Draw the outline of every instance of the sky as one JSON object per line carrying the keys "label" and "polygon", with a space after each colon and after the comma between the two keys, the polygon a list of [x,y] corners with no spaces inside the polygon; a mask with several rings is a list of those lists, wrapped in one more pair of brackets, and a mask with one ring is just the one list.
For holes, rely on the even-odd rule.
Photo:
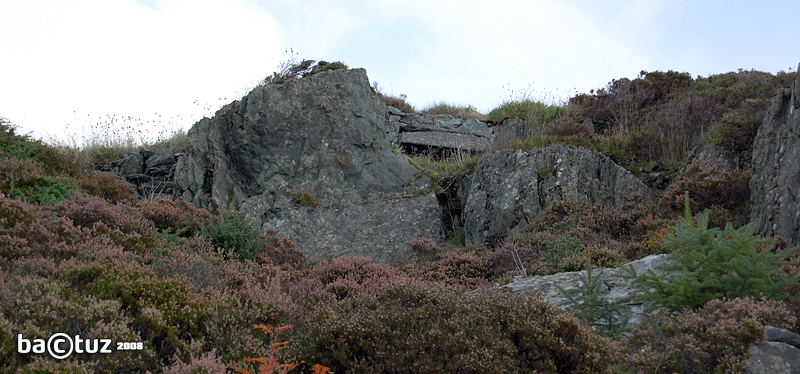
{"label": "sky", "polygon": [[800,40],[797,36],[798,1],[584,0],[501,0],[491,1],[407,0],[401,1],[287,0],[0,0],[0,115],[20,127],[20,131],[40,139],[78,143],[93,136],[135,133],[153,137],[181,129],[188,130],[195,122],[245,94],[290,57],[341,62],[366,69],[370,82],[377,82],[384,94],[405,95],[418,110],[437,102],[472,106],[485,113],[506,100],[525,96],[553,103],[604,86],[613,79],[634,78],[642,71],[678,71],[703,76],[745,69],[772,72],[796,70],[800,59]]}

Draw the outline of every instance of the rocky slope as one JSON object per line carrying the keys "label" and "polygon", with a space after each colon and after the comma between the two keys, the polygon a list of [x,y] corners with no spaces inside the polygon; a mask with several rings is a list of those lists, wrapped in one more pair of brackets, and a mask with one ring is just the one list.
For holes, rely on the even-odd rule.
{"label": "rocky slope", "polygon": [[800,75],[797,75],[795,82],[790,89],[779,89],[754,141],[752,158],[753,172],[750,184],[751,194],[751,219],[760,221],[756,231],[766,236],[780,235],[793,244],[800,244],[800,109]]}

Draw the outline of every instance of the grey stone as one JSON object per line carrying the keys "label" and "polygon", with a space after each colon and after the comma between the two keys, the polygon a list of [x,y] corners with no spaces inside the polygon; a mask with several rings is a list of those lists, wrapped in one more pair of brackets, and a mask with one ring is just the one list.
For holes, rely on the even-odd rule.
{"label": "grey stone", "polygon": [[749,345],[749,357],[746,364],[744,374],[800,374],[800,349],[784,343],[776,342],[762,342]]}
{"label": "grey stone", "polygon": [[690,155],[686,166],[680,172],[685,174],[688,169],[695,166],[711,167],[723,172],[731,172],[739,170],[740,161],[738,156],[728,151],[722,147],[715,146],[711,144],[705,144]]}
{"label": "grey stone", "polygon": [[800,109],[799,102],[800,92],[800,73],[790,89],[779,89],[765,118],[758,130],[753,146],[752,166],[753,172],[750,182],[751,198],[751,220],[758,220],[757,232],[765,236],[780,235],[794,245],[800,244]]}
{"label": "grey stone", "polygon": [[395,107],[391,106],[387,106],[387,110],[390,115],[401,116],[405,115],[406,113],[399,109]]}
{"label": "grey stone", "polygon": [[453,129],[461,125],[463,122],[461,119],[453,117],[453,116],[445,114],[441,114],[433,116],[435,126],[441,127],[447,129]]}
{"label": "grey stone", "polygon": [[[340,207],[317,208],[293,207],[268,216],[263,225],[264,229],[274,229],[278,235],[286,237],[299,245],[309,260],[317,262],[335,256],[346,256],[353,255],[371,258],[375,262],[390,263],[405,260],[413,254],[408,242],[416,238],[430,238],[437,242],[441,236],[441,215],[435,195],[430,193],[425,195],[377,201]],[[241,212],[248,216],[252,216],[246,204]]]}
{"label": "grey stone", "polygon": [[143,173],[144,161],[143,157],[139,153],[127,152],[122,154],[120,158],[117,162],[117,170],[118,174],[124,178],[128,178],[128,176],[134,176]]}
{"label": "grey stone", "polygon": [[165,150],[160,150],[146,159],[145,164],[145,174],[153,176],[167,176],[170,174],[170,170],[176,163],[176,159],[169,151],[164,149]]}
{"label": "grey stone", "polygon": [[513,118],[511,119],[507,119],[492,128],[493,134],[496,136],[508,136],[520,138],[524,138],[527,134],[527,129],[524,120],[517,118]]}
{"label": "grey stone", "polygon": [[404,132],[400,134],[399,142],[402,144],[408,144],[418,146],[423,146],[459,150],[463,150],[476,152],[486,149],[490,143],[488,139],[478,136],[449,132],[429,131],[423,132]]}
{"label": "grey stone", "polygon": [[155,153],[151,150],[146,149],[144,148],[140,148],[139,150],[139,154],[146,160]]}
{"label": "grey stone", "polygon": [[800,335],[794,333],[790,331],[784,329],[771,326],[765,326],[765,333],[767,341],[775,342],[779,342],[791,345],[797,348],[800,348]]}
{"label": "grey stone", "polygon": [[553,201],[571,198],[589,203],[623,210],[626,202],[635,197],[651,195],[651,191],[642,181],[604,155],[586,149],[555,145],[544,148],[538,148],[528,152],[505,149],[483,155],[476,165],[463,213],[466,238],[468,243],[493,245],[501,242],[507,232],[536,217],[538,213],[551,205]]}
{"label": "grey stone", "polygon": [[[418,197],[428,193],[430,181],[402,156],[395,155],[390,148],[391,131],[387,130],[390,116],[414,117],[398,110],[388,109],[371,88],[364,69],[324,71],[311,76],[258,87],[241,99],[225,106],[213,118],[200,120],[188,132],[188,151],[178,160],[175,170],[175,193],[197,206],[212,210],[233,209],[263,229],[274,228],[279,235],[287,236],[312,259],[318,260],[330,255],[358,254],[380,261],[394,261],[409,253],[408,241],[423,237],[440,241],[441,225],[436,199]],[[292,200],[299,191],[306,191],[318,201],[319,208],[296,207]]]}
{"label": "grey stone", "polygon": [[[592,273],[593,277],[599,277],[607,293],[605,300],[620,304],[620,319],[628,319],[627,329],[630,330],[646,316],[651,306],[633,300],[634,297],[643,294],[642,290],[632,284],[631,280],[622,276],[628,273],[622,267],[618,268],[593,269]],[[586,277],[587,273],[585,270],[576,272],[567,272],[543,276],[535,276],[521,279],[498,288],[503,291],[513,293],[520,293],[530,295],[539,295],[545,300],[559,307],[563,310],[568,310],[571,306],[561,292],[558,286],[568,292],[583,287],[581,279]],[[668,255],[653,255],[622,265],[626,267],[633,267],[639,275],[651,270],[656,273],[660,273],[659,267],[675,264]]]}
{"label": "grey stone", "polygon": [[477,119],[469,119],[463,123],[463,127],[464,125],[472,131],[477,133],[481,133],[487,130],[488,130],[488,126],[484,123],[480,121]]}

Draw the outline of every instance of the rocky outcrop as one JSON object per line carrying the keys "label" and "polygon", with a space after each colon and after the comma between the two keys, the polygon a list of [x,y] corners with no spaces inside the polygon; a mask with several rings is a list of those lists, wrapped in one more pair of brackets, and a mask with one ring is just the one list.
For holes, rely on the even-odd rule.
{"label": "rocky outcrop", "polygon": [[[440,239],[441,223],[436,200],[429,194],[430,181],[403,157],[392,153],[386,130],[386,107],[371,88],[364,69],[326,71],[303,78],[257,87],[246,96],[220,109],[213,118],[200,120],[188,133],[188,151],[177,162],[175,181],[179,195],[196,206],[212,210],[225,209],[237,210],[263,228],[274,228],[279,235],[288,237],[314,261],[331,254],[355,253],[384,261],[398,260],[410,252],[407,242],[416,238]],[[412,213],[400,217],[398,210]]]}
{"label": "rocky outcrop", "polygon": [[472,176],[463,211],[463,220],[467,243],[492,244],[500,243],[508,231],[533,218],[555,201],[569,197],[589,203],[622,209],[627,200],[637,195],[648,195],[652,192],[643,182],[602,154],[585,149],[554,145],[544,148],[538,148],[528,152],[505,149],[486,154],[481,157]]}
{"label": "rocky outcrop", "polygon": [[446,114],[434,115],[422,113],[406,113],[392,106],[387,106],[387,123],[386,132],[393,144],[398,144],[412,153],[434,153],[451,154],[455,151],[464,151],[472,153],[485,151],[498,137],[524,137],[526,133],[525,121],[517,118],[508,119],[495,126],[491,127],[477,119],[463,120]]}
{"label": "rocky outcrop", "polygon": [[115,161],[111,165],[114,172],[136,190],[139,199],[152,199],[156,197],[173,198],[175,164],[180,154],[174,155],[167,150],[160,150],[156,152],[141,148],[138,153],[128,152],[123,154]]}
{"label": "rocky outcrop", "polygon": [[790,242],[796,245],[800,243],[800,75],[799,73],[790,89],[779,89],[765,118],[758,130],[753,146],[752,162],[753,174],[750,182],[751,196],[751,220],[758,220],[757,232],[766,236],[780,235]]}
{"label": "rocky outcrop", "polygon": [[681,170],[681,174],[685,174],[687,170],[693,167],[712,167],[716,169],[720,172],[725,172],[727,173],[739,170],[740,164],[739,157],[722,147],[715,146],[711,144],[705,144],[690,155],[687,161],[687,165]]}
{"label": "rocky outcrop", "polygon": [[453,151],[458,150],[472,152],[477,152],[485,150],[491,142],[493,133],[486,124],[475,119],[464,121],[449,115],[442,114],[438,115],[411,113],[406,113],[388,105],[387,132],[392,142],[410,149],[414,152],[422,152],[432,149],[438,151]]}
{"label": "rocky outcrop", "polygon": [[[619,316],[621,321],[627,319],[628,323],[625,329],[630,330],[645,317],[650,306],[633,300],[633,298],[643,294],[642,290],[632,284],[630,279],[622,276],[628,273],[621,267],[619,268],[593,269],[592,277],[599,277],[607,293],[604,300],[621,305]],[[537,276],[521,279],[498,288],[503,291],[513,293],[520,293],[530,295],[539,295],[545,300],[566,311],[571,307],[559,288],[560,287],[568,292],[582,288],[587,271],[567,272],[544,276]],[[638,275],[652,270],[656,273],[660,273],[659,267],[675,264],[667,255],[653,255],[622,265],[626,267],[633,267]]]}

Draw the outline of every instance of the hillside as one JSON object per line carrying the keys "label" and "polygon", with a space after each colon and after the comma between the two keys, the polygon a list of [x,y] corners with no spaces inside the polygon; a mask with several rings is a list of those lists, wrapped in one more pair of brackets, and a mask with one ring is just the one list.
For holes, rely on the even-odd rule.
{"label": "hillside", "polygon": [[[798,282],[796,183],[792,184],[800,153],[793,108],[800,107],[796,73],[733,72],[703,77],[677,72],[642,72],[638,78],[615,80],[599,91],[575,96],[564,103],[545,103],[526,96],[511,98],[484,115],[473,108],[439,103],[417,110],[400,97],[384,95],[363,69],[351,69],[340,62],[289,61],[248,94],[182,133],[150,145],[118,139],[96,139],[84,148],[54,145],[22,135],[9,121],[0,121],[0,372],[139,373],[262,372],[345,373],[378,372],[439,373],[742,372],[752,343],[764,342],[766,325],[800,332],[800,286]],[[584,301],[570,313],[541,297],[503,291],[499,286],[543,276],[610,267],[659,254],[669,254],[681,264],[674,279],[640,275],[637,285],[653,287],[635,302],[656,305],[667,313],[654,314],[628,332],[600,284],[586,278],[572,295]],[[130,343],[125,351],[75,354],[57,361],[45,353],[20,353],[20,335],[33,344],[56,333]]]}

